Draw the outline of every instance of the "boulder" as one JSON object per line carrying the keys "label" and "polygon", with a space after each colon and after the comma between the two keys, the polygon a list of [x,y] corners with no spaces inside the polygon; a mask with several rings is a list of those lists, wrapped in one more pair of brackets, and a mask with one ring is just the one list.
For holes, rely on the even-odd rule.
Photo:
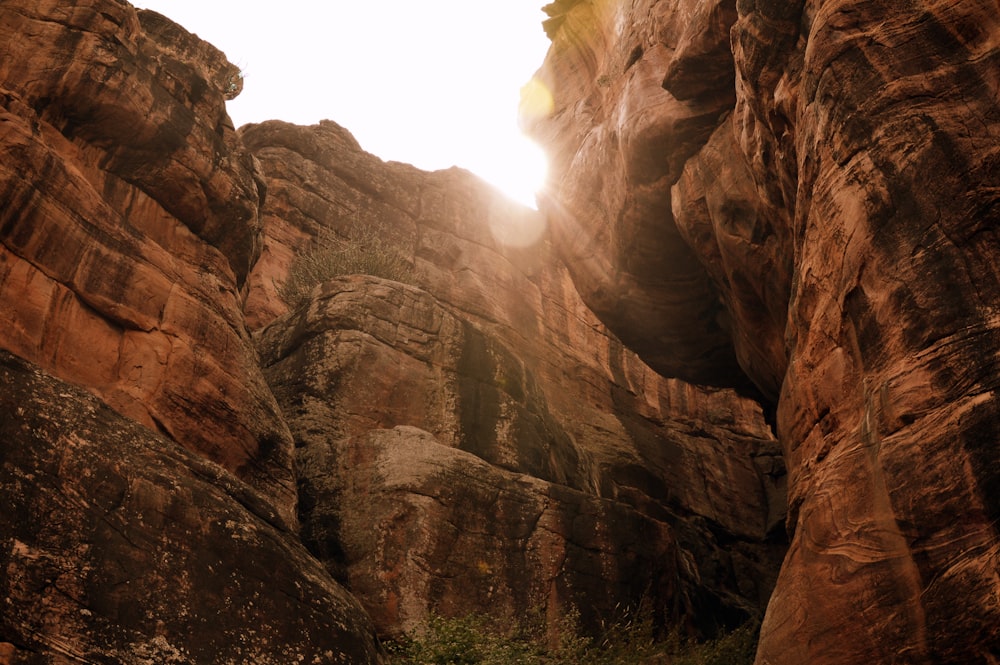
{"label": "boulder", "polygon": [[5,503],[0,523],[0,663],[114,662],[132,664],[274,663],[311,662],[355,664],[383,662],[371,622],[356,600],[309,554],[268,498],[225,470],[114,411],[88,393],[44,373],[39,367],[0,351],[0,491]]}

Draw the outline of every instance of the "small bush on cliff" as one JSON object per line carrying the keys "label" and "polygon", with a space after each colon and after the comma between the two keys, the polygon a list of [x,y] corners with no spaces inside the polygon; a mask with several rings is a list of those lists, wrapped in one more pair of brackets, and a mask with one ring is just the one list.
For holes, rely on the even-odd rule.
{"label": "small bush on cliff", "polygon": [[315,286],[338,276],[354,274],[363,274],[411,284],[413,277],[412,267],[386,238],[382,228],[374,227],[356,227],[346,239],[329,229],[322,230],[313,248],[297,256],[291,264],[287,278],[279,289],[279,295],[291,309],[304,303]]}
{"label": "small bush on cliff", "polygon": [[[675,632],[657,640],[651,619],[626,615],[620,621],[606,627],[595,637],[585,636],[580,629],[577,615],[572,613],[561,621],[555,631],[548,631],[538,618],[513,625],[479,614],[454,619],[433,616],[420,628],[403,640],[389,645],[390,665],[753,665],[758,627],[749,624],[709,642],[697,643],[679,638]],[[551,632],[558,636],[553,644]]]}

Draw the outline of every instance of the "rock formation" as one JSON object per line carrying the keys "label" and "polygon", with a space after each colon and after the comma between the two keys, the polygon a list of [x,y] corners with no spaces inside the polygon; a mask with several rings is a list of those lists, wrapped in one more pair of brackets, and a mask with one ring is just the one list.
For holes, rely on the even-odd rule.
{"label": "rock formation", "polygon": [[[0,368],[0,495],[11,509],[0,518],[0,662],[380,662],[374,634],[396,635],[433,612],[514,614],[537,608],[554,616],[575,605],[588,623],[612,618],[616,608],[646,602],[661,619],[704,633],[762,615],[784,551],[784,468],[760,406],[727,387],[703,388],[660,376],[593,317],[548,245],[544,216],[510,202],[461,169],[429,173],[369,156],[334,122],[301,128],[276,121],[234,130],[223,105],[241,86],[238,72],[220,52],[159,15],[113,0],[65,4],[14,0],[0,4],[0,39],[22,57],[0,61]],[[348,237],[359,228],[373,228],[414,268],[411,285],[357,274],[320,284],[305,305],[289,312],[277,295],[293,259],[326,232]]]}
{"label": "rock formation", "polygon": [[[704,634],[763,614],[759,665],[995,662],[1000,656],[998,401],[997,240],[1000,182],[1000,14],[992,1],[902,3],[558,0],[547,7],[552,48],[533,87],[551,95],[549,113],[526,120],[552,156],[552,179],[538,213],[511,203],[464,170],[426,172],[370,156],[333,121],[304,128],[276,121],[234,129],[224,108],[242,81],[223,54],[160,15],[114,0],[66,3],[10,0],[0,5],[0,39],[15,56],[0,60],[0,491],[0,662],[380,662],[375,634],[396,636],[434,612],[561,613],[575,605],[587,623],[613,618],[616,607],[645,602],[661,620]],[[356,242],[365,230],[412,268],[405,282],[349,273],[322,283],[291,310],[280,296],[296,257],[330,236]]]}
{"label": "rock formation", "polygon": [[253,157],[239,142],[225,111],[225,94],[239,73],[220,52],[157,14],[109,0],[68,6],[55,2],[5,2],[0,8],[0,39],[11,51],[32,56],[5,58],[0,68],[0,152],[0,240],[0,297],[4,305],[0,334],[4,348],[34,362],[60,378],[88,388],[121,413],[159,431],[244,477],[274,499],[285,519],[295,519],[290,435],[258,368],[241,311],[240,288],[260,250],[258,204],[263,191]]}
{"label": "rock formation", "polygon": [[[556,243],[584,297],[604,322],[661,372],[720,385],[739,386],[742,373],[777,412],[777,432],[788,467],[791,545],[763,625],[758,664],[893,662],[922,663],[995,662],[1000,652],[998,453],[996,270],[1000,180],[1000,16],[995,2],[680,2],[596,0],[550,4],[552,48],[538,79],[553,94],[553,113],[533,120],[533,132],[550,148],[553,164],[550,193],[543,201]],[[646,308],[655,315],[636,323]]]}
{"label": "rock formation", "polygon": [[[259,367],[241,308],[241,288],[260,251],[259,203],[264,189],[256,163],[232,129],[223,103],[238,85],[238,72],[220,52],[162,17],[113,0],[74,3],[10,1],[0,4],[0,39],[6,48],[0,71],[0,348],[5,349],[0,395],[0,599],[0,663],[121,662],[125,663],[288,662],[378,662],[379,652],[365,612],[304,549],[298,538],[291,434]],[[58,380],[88,389],[92,399]]]}
{"label": "rock formation", "polygon": [[0,521],[3,566],[0,578],[0,663],[112,662],[117,663],[252,663],[282,665],[292,662],[357,663],[376,662],[379,653],[368,618],[354,599],[312,558],[265,497],[212,463],[114,411],[88,393],[60,381],[6,352],[0,352],[0,442],[0,492],[5,499]]}
{"label": "rock formation", "polygon": [[[390,634],[415,625],[431,610],[457,614],[489,608],[512,616],[540,608],[555,614],[577,605],[586,620],[609,619],[616,606],[648,602],[662,614],[706,628],[737,624],[761,609],[783,549],[783,474],[775,443],[757,405],[728,390],[705,390],[659,377],[608,333],[587,310],[541,236],[539,213],[514,205],[460,169],[428,174],[403,164],[386,164],[362,151],[345,130],[330,122],[307,128],[274,121],[240,129],[268,176],[264,252],[250,277],[246,316],[257,324],[262,365],[296,439],[304,541],[366,605],[380,630]],[[377,227],[414,265],[412,285],[366,277],[344,277],[316,288],[307,304],[285,315],[275,290],[288,276],[291,259],[326,228],[348,236],[358,226]]]}

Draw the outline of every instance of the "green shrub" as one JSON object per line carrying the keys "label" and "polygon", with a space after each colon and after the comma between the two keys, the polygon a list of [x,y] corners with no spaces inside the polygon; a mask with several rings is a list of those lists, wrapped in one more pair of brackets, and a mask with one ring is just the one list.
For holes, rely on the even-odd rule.
{"label": "green shrub", "polygon": [[682,642],[676,650],[676,654],[671,661],[671,665],[753,665],[758,636],[759,626],[754,623],[749,623],[731,632],[720,636],[713,640],[702,643]]}
{"label": "green shrub", "polygon": [[315,286],[339,276],[355,274],[363,274],[411,284],[413,277],[412,266],[387,239],[381,228],[373,227],[354,228],[349,238],[340,237],[330,229],[323,229],[312,248],[295,257],[289,269],[289,274],[278,290],[279,295],[289,307],[294,309],[305,302]]}
{"label": "green shrub", "polygon": [[525,634],[497,632],[485,617],[476,615],[453,619],[432,615],[423,627],[405,641],[390,645],[391,663],[403,665],[528,665],[544,662],[538,659],[538,640]]}
{"label": "green shrub", "polygon": [[627,613],[618,621],[606,626],[595,636],[585,636],[580,629],[578,612],[572,611],[561,619],[551,636],[539,614],[515,625],[479,614],[458,618],[448,618],[432,615],[426,623],[403,640],[388,645],[391,665],[752,665],[756,647],[757,625],[750,624],[708,642],[699,643],[679,638],[676,631],[658,639],[652,620],[646,615]]}

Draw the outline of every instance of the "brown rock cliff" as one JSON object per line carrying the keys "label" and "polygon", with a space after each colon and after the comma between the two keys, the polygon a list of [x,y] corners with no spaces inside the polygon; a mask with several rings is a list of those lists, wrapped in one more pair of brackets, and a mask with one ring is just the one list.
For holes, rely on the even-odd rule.
{"label": "brown rock cliff", "polygon": [[70,6],[58,3],[6,2],[0,7],[0,38],[13,52],[32,55],[4,59],[0,74],[3,121],[0,125],[0,198],[0,296],[5,306],[0,325],[0,345],[68,381],[85,386],[125,415],[155,429],[246,478],[271,496],[287,519],[293,519],[295,502],[288,431],[258,368],[240,308],[239,289],[259,251],[258,203],[263,192],[252,156],[240,144],[224,109],[225,93],[238,72],[220,52],[158,15],[109,1]]}
{"label": "brown rock cliff", "polygon": [[[390,633],[415,625],[431,610],[454,614],[487,609],[514,614],[543,607],[556,614],[575,604],[589,620],[608,619],[616,607],[648,601],[670,616],[708,629],[757,615],[782,551],[783,474],[770,433],[757,406],[729,390],[706,390],[661,378],[604,329],[587,310],[541,235],[539,214],[511,203],[470,174],[456,169],[431,174],[365,154],[347,132],[330,121],[309,128],[272,121],[240,129],[268,175],[264,251],[249,280],[248,317],[264,327],[258,334],[264,370],[288,418],[298,450],[305,541],[366,604],[380,629]],[[281,317],[275,289],[286,279],[292,257],[325,229],[348,235],[357,225],[378,227],[414,267],[412,284],[346,276],[316,289],[307,305]],[[636,529],[661,536],[636,541]]]}
{"label": "brown rock cliff", "polygon": [[[597,2],[551,4],[553,46],[539,76],[555,96],[553,115],[535,122],[534,131],[554,155],[550,194],[543,202],[558,246],[585,298],[605,321],[656,367],[671,375],[738,386],[733,359],[777,410],[777,433],[788,463],[791,543],[763,628],[757,663],[993,662],[1000,652],[997,509],[998,461],[996,279],[1000,127],[1000,15],[995,2],[736,2]],[[636,326],[626,303],[651,301],[658,316],[648,327]],[[629,242],[651,237],[653,251],[635,258]]]}
{"label": "brown rock cliff", "polygon": [[[0,38],[17,57],[0,60],[0,365],[0,490],[10,510],[0,518],[1,660],[171,662],[329,660],[379,662],[373,631],[395,635],[434,611],[561,612],[576,604],[591,622],[644,598],[667,620],[708,632],[766,611],[758,663],[992,662],[998,653],[996,336],[1000,31],[996,3],[737,2],[566,0],[548,6],[553,47],[538,77],[553,94],[553,113],[532,125],[553,156],[553,176],[539,214],[517,207],[460,169],[430,173],[374,159],[334,122],[304,128],[273,121],[234,131],[223,104],[241,82],[221,53],[157,14],[108,0],[66,4],[12,1],[0,4]],[[316,287],[305,305],[290,312],[276,295],[293,259],[324,233],[345,235],[375,227],[414,270],[409,283],[349,274]],[[788,464],[790,549],[784,557],[784,464]]]}
{"label": "brown rock cliff", "polygon": [[[593,317],[548,245],[543,217],[508,201],[458,168],[430,174],[370,157],[334,122],[301,128],[274,121],[234,131],[223,102],[240,88],[238,72],[218,51],[164,18],[111,0],[73,4],[10,2],[0,4],[0,36],[13,52],[33,54],[0,62],[0,340],[4,377],[0,417],[0,492],[13,511],[0,522],[1,660],[47,663],[75,659],[123,662],[379,662],[373,631],[395,635],[433,612],[517,614],[534,607],[555,616],[576,605],[590,624],[612,617],[616,608],[646,602],[664,619],[704,633],[762,615],[783,552],[784,474],[774,439],[758,405],[727,388],[701,388],[659,376]],[[347,235],[356,228],[375,228],[413,267],[412,285],[354,274],[328,282],[292,313],[275,296],[293,258],[323,233]]]}
{"label": "brown rock cliff", "polygon": [[0,663],[114,662],[119,663],[234,663],[285,664],[291,662],[364,663],[379,661],[371,623],[356,601],[312,558],[265,497],[218,467],[115,412],[88,393],[51,377],[24,361],[0,351],[0,442],[0,486],[5,508],[0,517],[3,571],[0,577]]}
{"label": "brown rock cliff", "polygon": [[363,609],[303,547],[298,536],[291,434],[261,371],[241,309],[241,287],[260,250],[259,206],[264,188],[254,159],[238,139],[224,108],[239,73],[220,52],[158,15],[112,0],[78,3],[0,2],[0,264],[0,497],[0,661],[7,663],[119,662],[124,663],[195,663],[380,662],[372,626]]}

